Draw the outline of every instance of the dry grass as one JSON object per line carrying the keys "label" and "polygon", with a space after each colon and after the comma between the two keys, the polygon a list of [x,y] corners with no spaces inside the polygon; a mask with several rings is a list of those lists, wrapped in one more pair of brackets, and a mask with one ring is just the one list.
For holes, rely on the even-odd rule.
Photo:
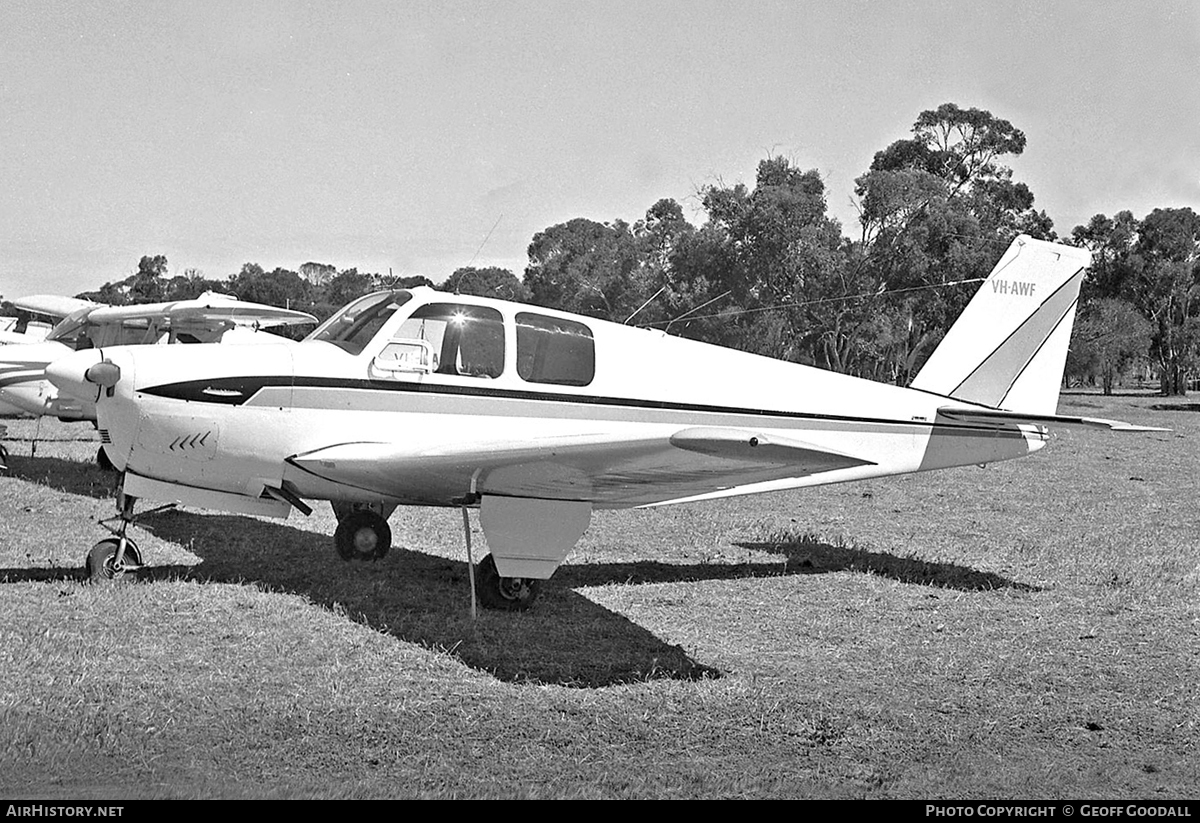
{"label": "dry grass", "polygon": [[1196,513],[1199,416],[1156,398],[1070,395],[1062,411],[1172,426],[1171,434],[1064,433],[1038,456],[1006,464],[694,506],[597,515],[589,532],[530,614],[469,616],[460,519],[453,511],[406,510],[392,517],[398,550],[380,563],[348,565],[333,557],[329,510],[283,522],[187,511],[153,515],[136,534],[153,568],[135,585],[100,587],[83,583],[78,566],[111,508],[108,477],[88,463],[96,447],[89,429],[44,423],[36,458],[29,457],[33,423],[9,421],[13,468],[0,484],[0,795],[31,797],[593,797],[1194,798],[1200,793],[1196,739],[1200,690],[1200,550]]}

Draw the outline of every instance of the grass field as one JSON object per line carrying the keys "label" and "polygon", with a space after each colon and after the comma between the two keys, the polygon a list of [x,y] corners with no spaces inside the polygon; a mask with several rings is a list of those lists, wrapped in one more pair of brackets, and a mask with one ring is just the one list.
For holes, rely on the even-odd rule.
{"label": "grass field", "polygon": [[332,550],[333,517],[324,503],[312,517],[275,521],[183,510],[152,515],[133,531],[151,567],[136,584],[93,587],[79,571],[85,551],[105,534],[94,522],[112,513],[111,478],[91,464],[97,445],[90,427],[42,421],[33,457],[34,422],[8,421],[11,468],[0,482],[0,796],[49,798],[232,797],[960,798],[1193,799],[1200,797],[1200,480],[1200,415],[1183,400],[1066,394],[1059,412],[1171,427],[1171,433],[1132,434],[1062,429],[1041,453],[1012,463],[656,510],[601,513],[530,613],[470,615],[460,512],[402,508],[391,518],[397,549],[378,564],[343,564]]}

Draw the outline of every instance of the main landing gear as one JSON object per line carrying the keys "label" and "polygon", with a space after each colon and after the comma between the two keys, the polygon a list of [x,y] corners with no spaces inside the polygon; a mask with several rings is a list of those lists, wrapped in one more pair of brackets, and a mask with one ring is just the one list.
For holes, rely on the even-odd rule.
{"label": "main landing gear", "polygon": [[498,574],[493,556],[489,554],[482,559],[476,567],[476,592],[480,602],[487,608],[508,611],[524,611],[530,608],[540,593],[542,581],[538,579],[503,577]]}
{"label": "main landing gear", "polygon": [[472,620],[476,618],[476,601],[488,608],[505,611],[525,611],[531,607],[540,592],[542,580],[500,576],[493,557],[490,553],[477,564],[473,562],[471,532],[467,498],[461,506],[472,598],[471,605]]}
{"label": "main landing gear", "polygon": [[391,548],[392,534],[386,518],[395,507],[386,508],[381,504],[355,504],[333,503],[333,509],[339,523],[334,536],[337,553],[344,560],[375,560],[383,558]]}

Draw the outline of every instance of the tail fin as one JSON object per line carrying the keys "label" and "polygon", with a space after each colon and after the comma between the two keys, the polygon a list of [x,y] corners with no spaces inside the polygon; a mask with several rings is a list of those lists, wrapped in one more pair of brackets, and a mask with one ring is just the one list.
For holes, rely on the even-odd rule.
{"label": "tail fin", "polygon": [[1056,411],[1061,380],[1081,284],[1091,256],[1087,250],[1038,240],[1022,235],[1014,241],[912,383],[911,387],[990,407],[1052,416]]}

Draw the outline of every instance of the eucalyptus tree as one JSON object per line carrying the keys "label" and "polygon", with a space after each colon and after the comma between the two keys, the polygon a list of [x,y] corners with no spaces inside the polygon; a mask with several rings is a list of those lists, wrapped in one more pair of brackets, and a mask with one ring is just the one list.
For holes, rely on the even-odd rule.
{"label": "eucalyptus tree", "polygon": [[1026,135],[1011,123],[984,110],[948,103],[920,113],[907,139],[898,140],[876,154],[868,171],[856,180],[859,210],[861,259],[881,292],[895,295],[878,314],[879,332],[887,341],[888,368],[897,382],[907,383],[975,291],[972,284],[985,276],[1016,235],[1024,233],[1040,239],[1055,239],[1051,218],[1033,208],[1034,196],[1026,184],[1014,180],[1012,172],[1002,161],[1025,151]]}

